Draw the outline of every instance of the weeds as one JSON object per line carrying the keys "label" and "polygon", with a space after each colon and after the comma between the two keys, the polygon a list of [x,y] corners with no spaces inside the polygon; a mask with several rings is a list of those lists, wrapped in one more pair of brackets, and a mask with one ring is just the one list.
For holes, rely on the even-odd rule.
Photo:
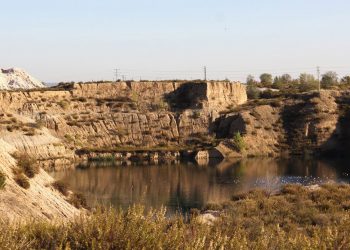
{"label": "weeds", "polygon": [[69,199],[69,202],[74,206],[79,209],[82,208],[88,208],[87,202],[86,199],[83,194],[79,193],[74,193],[74,195],[73,193]]}
{"label": "weeds", "polygon": [[198,217],[202,213],[198,210],[193,210],[192,214],[188,219],[180,215],[175,215],[169,218],[164,209],[146,211],[142,206],[133,206],[125,211],[111,208],[98,208],[88,216],[82,216],[66,223],[54,222],[33,221],[26,223],[9,224],[0,220],[0,246],[6,249],[350,249],[350,215],[348,210],[350,185],[324,185],[314,191],[299,185],[286,185],[278,195],[272,195],[266,191],[256,190],[247,193],[234,195],[232,200],[218,205],[209,205],[208,209],[219,210],[219,216],[211,226],[201,223]]}
{"label": "weeds", "polygon": [[25,189],[29,189],[30,185],[29,180],[23,173],[21,169],[16,169],[12,172],[14,172],[14,179],[17,184],[21,187]]}
{"label": "weeds", "polygon": [[65,196],[69,195],[68,194],[68,186],[63,181],[59,180],[58,180],[54,182],[53,181],[52,185],[55,189]]}
{"label": "weeds", "polygon": [[240,133],[241,132],[237,132],[237,134],[236,132],[233,138],[233,144],[236,149],[238,152],[242,152],[243,151],[245,147],[245,143],[243,138]]}
{"label": "weeds", "polygon": [[[301,186],[293,185],[287,185],[279,195],[271,195],[265,191],[257,190],[234,196],[232,201],[209,207],[213,209],[222,210],[216,220],[211,226],[201,223],[199,210],[193,211],[192,215],[188,218],[178,215],[167,217],[165,209],[147,211],[141,206],[133,206],[125,211],[114,209],[98,208],[89,216],[80,217],[67,223],[49,222],[34,222],[10,225],[4,222],[0,222],[0,245],[8,249],[16,248],[25,249],[350,249],[350,219],[349,212],[343,209],[341,203],[348,201],[350,186],[346,185],[326,185],[317,190],[313,191]],[[327,201],[331,204],[329,209],[325,210],[317,206]]]}
{"label": "weeds", "polygon": [[15,158],[17,159],[17,163],[18,167],[22,169],[24,174],[28,177],[31,178],[32,178],[37,174],[38,174],[40,169],[39,168],[37,164],[35,163],[35,159],[30,158],[28,155],[20,154],[22,155],[16,155]]}
{"label": "weeds", "polygon": [[3,190],[6,184],[6,175],[2,172],[0,170],[0,191],[2,188]]}

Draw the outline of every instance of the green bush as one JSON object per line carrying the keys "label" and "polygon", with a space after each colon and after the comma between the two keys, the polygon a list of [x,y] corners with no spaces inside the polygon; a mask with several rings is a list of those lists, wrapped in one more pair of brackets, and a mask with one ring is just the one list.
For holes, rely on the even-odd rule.
{"label": "green bush", "polygon": [[260,96],[260,92],[257,87],[256,85],[248,85],[246,91],[247,91],[247,95],[248,99],[258,99]]}
{"label": "green bush", "polygon": [[0,170],[0,190],[4,188],[6,184],[6,175],[2,172]]}
{"label": "green bush", "polygon": [[244,150],[245,146],[244,138],[241,136],[240,132],[239,132],[235,133],[235,134],[233,138],[233,144],[236,149],[238,152],[242,152]]}

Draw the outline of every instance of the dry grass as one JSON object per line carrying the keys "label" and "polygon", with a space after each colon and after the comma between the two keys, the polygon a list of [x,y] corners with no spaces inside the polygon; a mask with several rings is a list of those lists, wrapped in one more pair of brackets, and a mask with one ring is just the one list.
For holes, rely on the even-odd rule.
{"label": "dry grass", "polygon": [[91,216],[78,218],[74,221],[62,224],[57,222],[33,222],[9,225],[0,221],[0,245],[6,249],[151,249],[350,249],[350,230],[349,203],[350,187],[346,185],[326,185],[314,192],[300,186],[287,185],[279,195],[271,195],[266,192],[258,190],[243,194],[234,196],[232,201],[216,206],[216,209],[222,209],[221,216],[212,226],[201,224],[197,218],[198,211],[188,218],[181,216],[167,217],[164,209],[147,211],[142,206],[134,206],[125,211],[113,209],[97,209]]}
{"label": "dry grass", "polygon": [[74,206],[79,209],[82,208],[88,208],[87,202],[85,196],[83,194],[79,193],[73,193],[69,198],[69,200],[68,201]]}
{"label": "dry grass", "polygon": [[0,190],[4,188],[6,184],[6,175],[2,172],[0,170]]}
{"label": "dry grass", "polygon": [[28,177],[31,178],[32,178],[37,174],[38,174],[40,170],[34,159],[25,154],[19,154],[14,156],[17,160],[17,163],[18,167],[22,169],[24,174]]}
{"label": "dry grass", "polygon": [[25,189],[29,189],[30,185],[28,178],[26,177],[20,169],[16,169],[12,172],[14,172],[14,179],[17,184],[21,187]]}
{"label": "dry grass", "polygon": [[60,180],[58,180],[54,182],[53,181],[52,185],[55,189],[65,196],[69,195],[68,194],[68,188],[67,184]]}

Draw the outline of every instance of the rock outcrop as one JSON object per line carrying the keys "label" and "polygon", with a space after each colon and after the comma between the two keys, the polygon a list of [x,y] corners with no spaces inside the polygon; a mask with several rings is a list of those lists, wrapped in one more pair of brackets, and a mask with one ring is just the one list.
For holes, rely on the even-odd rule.
{"label": "rock outcrop", "polygon": [[322,90],[321,93],[314,92],[312,93],[300,94],[290,98],[261,100],[261,103],[257,102],[252,102],[246,106],[242,106],[239,111],[226,114],[222,116],[217,120],[215,129],[217,137],[224,139],[216,148],[226,157],[237,156],[237,152],[233,147],[233,135],[239,131],[243,136],[246,146],[244,151],[239,155],[254,156],[278,156],[288,154],[310,154],[314,153],[323,154],[332,151],[340,152],[348,146],[343,145],[349,137],[347,133],[348,119],[349,114],[346,111],[349,98],[346,92]]}
{"label": "rock outcrop", "polygon": [[29,189],[24,189],[15,182],[13,170],[17,164],[15,159],[10,155],[17,150],[12,146],[1,139],[0,140],[0,172],[5,175],[6,180],[4,188],[0,190],[0,212],[2,219],[17,220],[21,218],[31,218],[49,220],[55,219],[60,220],[67,219],[71,219],[75,216],[79,215],[80,211],[66,201],[65,197],[53,188],[50,184],[55,180],[42,169],[34,178],[29,179],[30,185]]}
{"label": "rock outcrop", "polygon": [[[244,86],[238,83],[224,82],[120,82],[110,83],[69,84],[60,88],[42,91],[30,91],[4,92],[0,93],[0,113],[3,111],[1,137],[15,145],[17,149],[34,155],[39,159],[62,159],[73,158],[72,152],[84,148],[94,149],[139,148],[186,148],[191,145],[212,139],[208,134],[212,122],[218,117],[219,113],[229,107],[235,107],[245,102],[247,98]],[[34,126],[35,134],[26,132]],[[38,124],[46,128],[41,130],[37,129]]]}

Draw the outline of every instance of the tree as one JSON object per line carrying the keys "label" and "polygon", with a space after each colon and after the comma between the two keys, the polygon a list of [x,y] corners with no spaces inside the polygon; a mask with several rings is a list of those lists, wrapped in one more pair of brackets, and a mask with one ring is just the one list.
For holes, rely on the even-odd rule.
{"label": "tree", "polygon": [[338,84],[338,77],[337,73],[332,71],[329,71],[322,75],[321,83],[322,87],[327,88],[332,87],[330,86],[334,85]]}
{"label": "tree", "polygon": [[283,74],[280,78],[283,83],[286,84],[291,83],[292,82],[292,78],[291,75],[287,74]]}
{"label": "tree", "polygon": [[344,84],[350,84],[350,76],[345,76],[341,79],[341,83]]}
{"label": "tree", "polygon": [[247,77],[246,84],[248,85],[252,85],[257,83],[253,75],[248,75]]}
{"label": "tree", "polygon": [[300,84],[312,84],[316,82],[316,80],[314,76],[312,74],[302,73],[301,75],[300,73],[299,80]]}
{"label": "tree", "polygon": [[299,77],[299,81],[300,85],[299,88],[301,92],[309,91],[318,89],[318,82],[313,75],[305,73],[301,73]]}
{"label": "tree", "polygon": [[257,83],[253,76],[248,74],[246,82],[247,84],[247,97],[250,99],[258,99],[260,95],[260,93],[257,87]]}
{"label": "tree", "polygon": [[263,86],[267,87],[271,87],[272,83],[273,83],[273,79],[272,75],[267,73],[264,73],[260,75],[260,81]]}
{"label": "tree", "polygon": [[273,81],[273,83],[272,87],[278,89],[280,89],[282,87],[283,83],[281,77],[277,76],[276,76]]}
{"label": "tree", "polygon": [[284,74],[280,76],[276,76],[274,79],[272,88],[273,87],[274,88],[280,89],[284,86],[291,83],[292,81],[292,77],[288,74]]}

